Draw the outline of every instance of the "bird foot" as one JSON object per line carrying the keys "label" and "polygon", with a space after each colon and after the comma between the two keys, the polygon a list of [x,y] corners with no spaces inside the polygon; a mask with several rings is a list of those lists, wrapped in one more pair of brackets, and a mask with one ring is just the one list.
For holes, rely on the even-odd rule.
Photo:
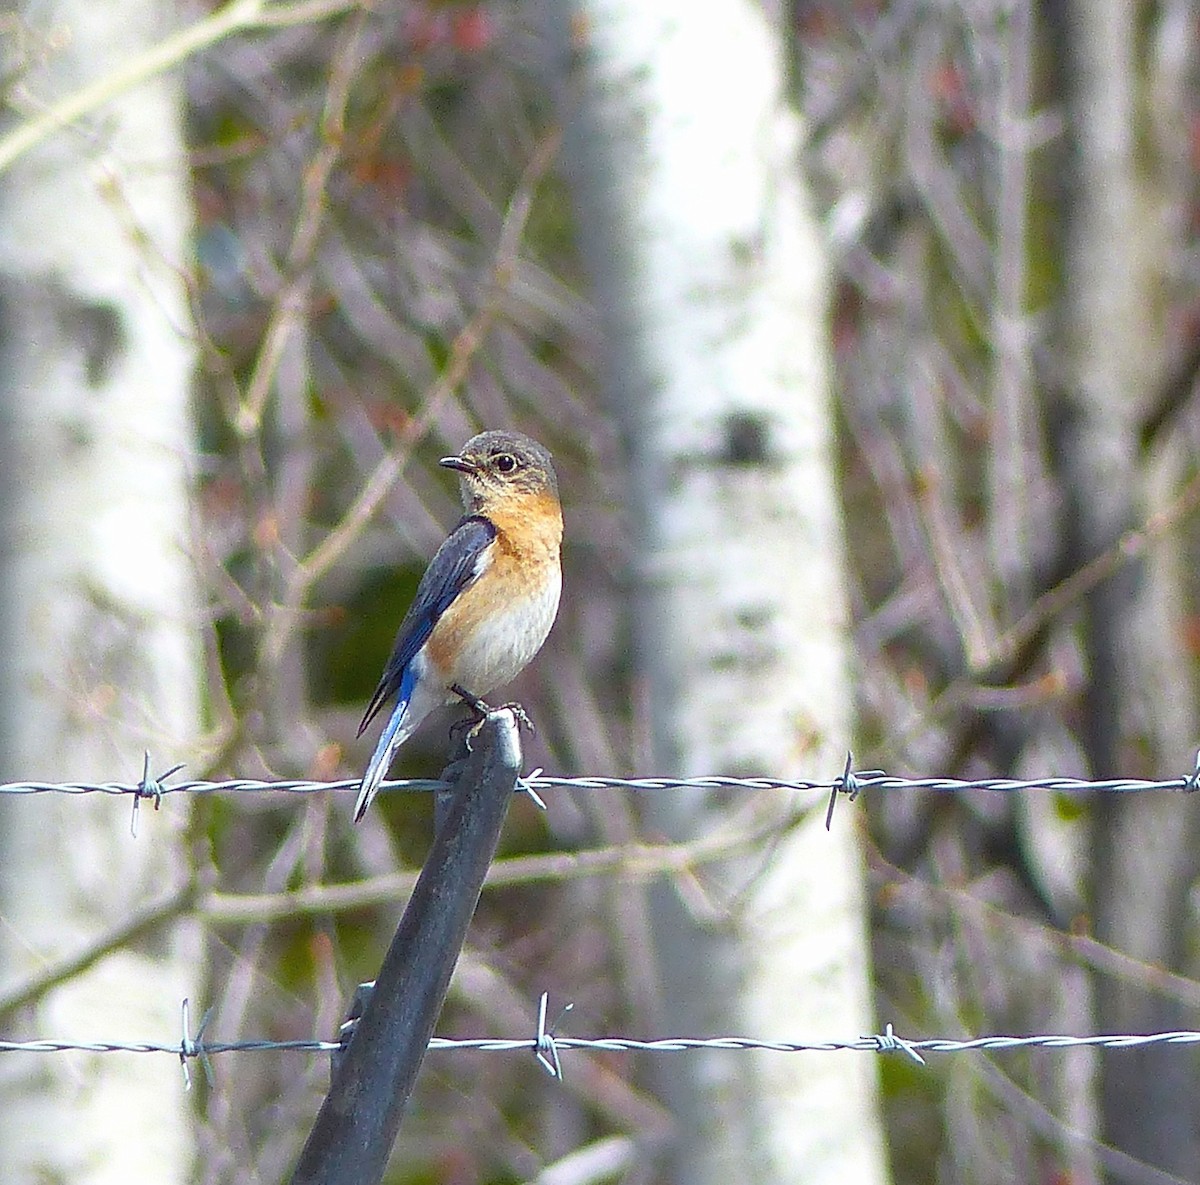
{"label": "bird foot", "polygon": [[521,704],[515,701],[511,701],[500,705],[497,710],[507,710],[512,712],[519,728],[523,728],[532,735],[536,735],[536,726]]}
{"label": "bird foot", "polygon": [[455,695],[481,719],[492,711],[491,707],[481,698],[474,695],[459,684],[450,684],[449,691]]}
{"label": "bird foot", "polygon": [[466,728],[464,743],[468,751],[471,751],[471,741],[478,733],[486,717],[494,710],[507,710],[512,712],[518,725],[533,735],[536,731],[535,725],[520,703],[514,701],[505,703],[494,709],[482,699],[474,695],[458,684],[452,684],[449,689],[455,695],[476,715],[476,720],[469,722],[463,721],[452,727],[452,735],[459,728]]}

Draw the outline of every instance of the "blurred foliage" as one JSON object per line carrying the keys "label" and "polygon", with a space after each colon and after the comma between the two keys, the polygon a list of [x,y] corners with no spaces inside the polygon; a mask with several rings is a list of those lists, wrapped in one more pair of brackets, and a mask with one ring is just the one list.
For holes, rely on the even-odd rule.
{"label": "blurred foliage", "polygon": [[[832,330],[839,381],[842,473],[860,679],[858,763],[919,774],[1086,774],[1088,662],[1078,597],[1040,623],[1015,654],[983,649],[1080,564],[1071,499],[1061,453],[1076,373],[1068,263],[1079,135],[1065,91],[1080,7],[1045,4],[831,3],[795,3],[798,99],[810,121],[809,175],[828,228],[835,266]],[[1115,970],[1095,950],[1076,956],[1066,935],[1093,927],[1082,871],[1090,804],[1061,796],[1033,803],[962,796],[949,799],[891,795],[869,801],[879,1015],[905,1033],[1050,1032],[1092,1024],[1089,969],[1155,991],[1149,968]],[[1125,228],[1157,268],[1151,317],[1165,365],[1126,393],[1136,419],[1165,411],[1173,440],[1189,457],[1179,479],[1191,480],[1200,422],[1195,404],[1195,315],[1200,288],[1195,130],[1200,124],[1197,24],[1187,5],[1138,3],[1134,89],[1138,182],[1153,198]],[[1079,1088],[1096,1062],[1072,1056],[932,1067],[918,1074],[900,1058],[883,1066],[888,1126],[896,1180],[995,1181],[1086,1179],[1086,1153],[1066,1138],[1043,1138],[1033,1117],[1079,1115]],[[1184,495],[1159,491],[1173,523],[1188,512]],[[1025,476],[1015,489],[1003,486],[1005,465]],[[1145,448],[1138,460],[1148,477],[1159,461]]]}
{"label": "blurred foliage", "polygon": [[[454,483],[434,462],[483,426],[514,425],[544,440],[558,459],[567,523],[565,604],[547,649],[513,690],[539,724],[526,761],[566,773],[649,773],[639,762],[644,725],[630,673],[621,581],[628,557],[616,436],[596,393],[597,327],[575,246],[570,197],[556,170],[533,167],[562,115],[538,5],[496,2],[387,4],[222,43],[189,63],[186,81],[197,225],[192,287],[203,355],[196,402],[203,460],[203,559],[212,590],[214,774],[355,774],[374,737],[356,738],[357,723],[423,566],[458,512]],[[834,272],[831,315],[861,715],[858,762],[924,774],[1081,773],[1078,728],[1084,666],[1073,617],[1048,623],[1020,664],[974,662],[954,588],[995,635],[1063,575],[1065,523],[1053,433],[1064,372],[1064,107],[1043,8],[980,0],[939,3],[796,2],[789,9],[798,103],[810,129],[806,165]],[[1057,1030],[1083,973],[1065,937],[1081,901],[1069,875],[1045,866],[1019,803],[890,796],[868,803],[879,1014],[905,1034]],[[556,1157],[614,1130],[654,1143],[666,1122],[634,1057],[595,1056],[552,1087],[532,1059],[431,1055],[390,1178],[395,1184],[526,1181]],[[604,877],[487,891],[440,1030],[450,1035],[531,1033],[538,992],[575,1001],[575,1031],[639,1035],[651,968],[620,880]],[[889,1135],[897,1181],[1067,1180],[1063,1147],[1021,1111],[1027,1095],[1064,1115],[1067,1086],[1049,1054],[976,1063],[883,1063]],[[216,929],[213,940],[214,1036],[332,1033],[356,979],[371,974],[403,904],[392,899],[372,908]],[[260,894],[372,877],[419,864],[430,827],[430,804],[397,796],[350,830],[347,801],[205,803],[202,809],[221,890]],[[1185,350],[1198,324],[1195,23],[1175,74],[1161,30],[1173,6],[1142,3],[1139,93],[1143,166],[1168,197],[1171,270],[1160,287],[1166,352]],[[325,1065],[266,1058],[241,1063],[204,1102],[204,1181],[281,1180],[325,1086]],[[600,794],[558,799],[549,818],[516,803],[503,854],[552,852],[637,838],[636,805]],[[1025,537],[997,537],[996,441],[1013,439],[996,391],[1015,380]],[[336,561],[310,579],[305,565],[390,455],[406,461],[372,512],[354,525]],[[440,770],[449,715],[429,722],[403,751],[397,774],[425,777]],[[1194,453],[1200,431],[1188,383],[1167,417]],[[515,257],[498,259],[506,222],[524,195],[531,203]],[[1163,104],[1191,131],[1174,158]],[[1067,824],[1084,809],[1062,799],[1050,807]],[[462,381],[446,392],[437,383],[465,359]],[[1004,327],[1020,326],[1015,357]]]}
{"label": "blurred foliage", "polygon": [[[196,407],[205,462],[202,502],[220,686],[211,708],[218,739],[212,773],[352,775],[364,766],[376,730],[356,739],[356,727],[425,563],[458,513],[455,480],[434,463],[483,427],[512,424],[543,440],[556,453],[569,531],[567,591],[559,625],[537,665],[513,688],[540,727],[526,745],[528,763],[584,773],[598,750],[616,769],[633,769],[618,599],[624,544],[614,434],[594,395],[596,322],[582,290],[565,183],[535,161],[557,127],[543,36],[530,5],[400,4],[226,42],[188,64],[187,93],[197,220],[193,293],[203,352]],[[533,1061],[432,1057],[407,1120],[394,1182],[526,1180],[555,1148],[562,1154],[599,1125],[595,1102],[553,1090]],[[611,886],[569,884],[487,892],[473,928],[473,958],[507,986],[505,1001],[475,996],[458,979],[440,1028],[447,1034],[528,1029],[542,988],[574,1001],[594,1029],[629,1028],[636,1010],[618,986],[608,926],[592,918]],[[404,902],[386,899],[377,907],[214,932],[212,1033],[296,1034],[334,1031],[354,982],[373,973]],[[270,894],[419,867],[431,830],[431,804],[418,796],[384,797],[359,830],[348,827],[348,801],[206,807],[203,817],[222,891]],[[321,1059],[299,1074],[288,1061],[241,1069],[205,1100],[205,1181],[275,1180],[287,1171],[325,1084]],[[549,818],[516,802],[500,855],[548,852],[596,837],[597,823],[586,803]],[[344,521],[366,480],[390,455],[408,458],[372,514],[348,528],[345,550],[313,580],[304,560]],[[396,776],[435,776],[443,765],[450,711],[431,720],[401,753]],[[594,708],[578,717],[573,700],[560,671],[587,672]],[[528,199],[516,255],[499,259],[506,217]],[[465,360],[461,383],[440,391],[439,378]]]}

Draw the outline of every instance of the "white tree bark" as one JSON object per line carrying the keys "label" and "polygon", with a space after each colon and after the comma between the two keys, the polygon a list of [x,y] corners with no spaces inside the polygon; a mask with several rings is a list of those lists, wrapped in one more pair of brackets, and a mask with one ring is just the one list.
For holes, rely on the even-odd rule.
{"label": "white tree bark", "polygon": [[[0,176],[0,412],[5,443],[3,657],[0,685],[4,777],[52,780],[137,780],[145,747],[158,769],[189,756],[199,728],[198,599],[188,552],[188,474],[192,445],[187,403],[192,356],[186,299],[179,278],[190,230],[180,98],[175,80],[156,78],[63,131]],[[131,838],[129,799],[49,795],[0,801],[0,990],[8,990],[94,941],[181,881],[186,804],[174,798],[159,812],[142,808],[138,839]],[[7,1055],[0,1064],[0,1182],[69,1181],[74,1185],[187,1180],[192,1139],[178,1062],[148,1055]],[[198,932],[182,925],[108,956],[19,1015],[3,1018],[2,1032],[75,1040],[171,1039],[180,1033],[180,1000],[201,984]],[[113,70],[164,32],[157,0],[42,0],[22,6],[31,57],[16,98],[33,110]]]}
{"label": "white tree bark", "polygon": [[[635,617],[639,665],[648,682],[654,745],[661,772],[808,775],[838,773],[850,740],[851,708],[839,514],[835,496],[826,352],[824,255],[802,184],[798,119],[787,105],[782,41],[761,7],[750,0],[713,0],[700,8],[679,0],[577,0],[570,29],[579,107],[567,154],[577,173],[583,236],[607,329],[606,377],[627,437],[636,528]],[[781,840],[771,852],[698,876],[707,894],[702,907],[670,887],[652,902],[664,986],[663,1031],[693,1035],[746,1033],[765,1038],[855,1036],[873,1031],[861,866],[852,807],[826,833],[820,808],[794,829],[783,830],[796,802],[762,797],[758,809],[776,814]],[[679,1123],[673,1179],[690,1182],[877,1182],[885,1179],[873,1059],[846,1055],[749,1055],[693,1053],[661,1063],[663,1090]],[[651,796],[654,827],[678,839],[727,825],[743,798],[699,793]]]}

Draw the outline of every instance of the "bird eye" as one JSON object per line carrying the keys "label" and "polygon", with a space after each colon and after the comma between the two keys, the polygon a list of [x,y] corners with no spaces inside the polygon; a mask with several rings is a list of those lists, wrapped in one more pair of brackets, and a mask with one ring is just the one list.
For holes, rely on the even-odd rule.
{"label": "bird eye", "polygon": [[500,473],[508,474],[512,473],[517,467],[517,461],[512,455],[505,453],[501,453],[495,459],[495,464]]}

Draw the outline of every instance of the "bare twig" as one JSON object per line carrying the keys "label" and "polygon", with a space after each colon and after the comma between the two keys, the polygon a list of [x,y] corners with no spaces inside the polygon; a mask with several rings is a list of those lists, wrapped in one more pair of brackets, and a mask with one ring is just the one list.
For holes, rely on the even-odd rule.
{"label": "bare twig", "polygon": [[311,283],[311,266],[327,206],[326,190],[333,169],[341,155],[345,134],[345,114],[355,67],[362,19],[356,21],[334,57],[320,129],[320,146],[303,174],[300,208],[283,268],[287,281],[274,306],[247,389],[234,418],[234,426],[240,437],[256,435],[290,334],[301,321],[306,310]]}
{"label": "bare twig", "polygon": [[424,395],[419,412],[408,423],[401,446],[382,458],[340,521],[310,553],[300,561],[290,575],[283,603],[274,609],[262,649],[269,665],[276,660],[289,641],[300,611],[313,584],[333,566],[358,537],[400,477],[415,447],[430,427],[443,401],[458,387],[499,314],[504,295],[512,279],[537,184],[550,165],[558,149],[560,134],[556,128],[542,140],[529,162],[502,224],[486,297],[476,313],[454,338],[445,369]]}
{"label": "bare twig", "polygon": [[56,132],[68,126],[142,83],[177,66],[198,52],[236,33],[262,28],[280,27],[326,19],[358,7],[357,0],[312,0],[291,4],[271,4],[264,0],[231,0],[224,7],[164,39],[121,67],[54,103],[0,139],[0,173],[12,165],[14,161]]}

